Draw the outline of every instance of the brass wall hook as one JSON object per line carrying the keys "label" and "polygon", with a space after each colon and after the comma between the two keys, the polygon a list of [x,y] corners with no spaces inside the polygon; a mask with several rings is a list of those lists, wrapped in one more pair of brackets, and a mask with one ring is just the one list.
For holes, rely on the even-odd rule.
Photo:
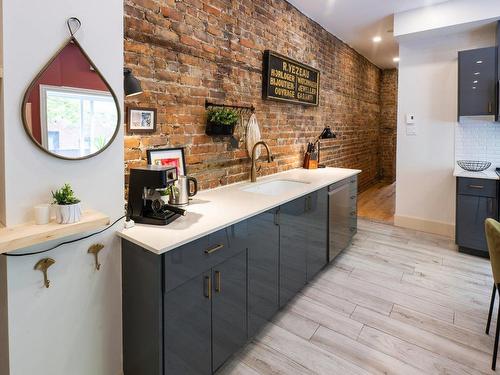
{"label": "brass wall hook", "polygon": [[95,264],[96,270],[100,270],[101,265],[99,262],[98,254],[104,247],[104,245],[102,244],[94,244],[88,249],[88,253],[91,254],[93,254],[95,258]]}
{"label": "brass wall hook", "polygon": [[56,261],[51,258],[44,258],[37,262],[34,268],[34,269],[42,272],[44,277],[44,286],[49,289],[50,284],[50,280],[48,280],[47,272],[48,268],[54,264],[55,262]]}

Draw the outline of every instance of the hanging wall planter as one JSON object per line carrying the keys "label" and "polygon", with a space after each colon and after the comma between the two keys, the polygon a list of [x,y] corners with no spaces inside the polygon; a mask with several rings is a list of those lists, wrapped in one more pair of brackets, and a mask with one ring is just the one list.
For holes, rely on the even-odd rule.
{"label": "hanging wall planter", "polygon": [[207,118],[206,135],[233,135],[235,127],[238,122],[240,115],[236,110],[229,108],[209,108],[207,112]]}

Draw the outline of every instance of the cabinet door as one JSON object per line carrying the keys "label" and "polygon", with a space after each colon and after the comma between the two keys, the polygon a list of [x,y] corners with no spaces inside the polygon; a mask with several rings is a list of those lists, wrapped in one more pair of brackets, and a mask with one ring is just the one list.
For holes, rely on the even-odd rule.
{"label": "cabinet door", "polygon": [[302,289],[306,282],[307,240],[306,226],[307,222],[305,213],[306,205],[306,197],[301,197],[280,207],[279,215],[280,231],[280,306],[283,306]]}
{"label": "cabinet door", "polygon": [[251,218],[247,220],[248,226],[248,327],[248,336],[250,337],[256,334],[259,329],[268,321],[272,318],[279,308],[278,292],[279,282],[278,276],[279,272],[279,227],[276,219],[277,209],[274,209]]}
{"label": "cabinet door", "polygon": [[496,47],[489,47],[459,52],[459,116],[494,115],[496,106],[497,64],[497,52]]}
{"label": "cabinet door", "polygon": [[211,297],[213,296],[211,288],[211,273],[207,272],[197,276],[165,294],[164,302],[165,354],[165,375],[171,375],[208,375],[212,373],[211,360]]}
{"label": "cabinet door", "polygon": [[312,280],[317,273],[327,264],[327,235],[328,230],[327,226],[328,218],[328,196],[327,189],[325,188],[310,194],[307,198],[307,213],[306,211],[307,224],[306,231],[308,236],[307,247],[307,281]]}
{"label": "cabinet door", "polygon": [[212,336],[213,370],[214,372],[234,353],[246,343],[247,333],[246,315],[247,303],[246,295],[247,291],[247,276],[246,267],[247,251],[243,250],[237,255],[214,267],[212,271],[212,285],[213,289],[212,310]]}
{"label": "cabinet door", "polygon": [[495,198],[466,195],[457,195],[456,237],[457,243],[460,246],[487,252],[487,245],[485,236],[484,223],[486,218],[498,218],[498,202]]}

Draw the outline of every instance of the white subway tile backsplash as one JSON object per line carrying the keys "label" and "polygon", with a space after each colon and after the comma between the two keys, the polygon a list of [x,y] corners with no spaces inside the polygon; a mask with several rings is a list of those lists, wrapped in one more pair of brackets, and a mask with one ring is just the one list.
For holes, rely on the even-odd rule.
{"label": "white subway tile backsplash", "polygon": [[500,123],[490,122],[478,122],[476,123],[468,123],[464,124],[458,123],[455,128],[455,160],[480,160],[489,161],[493,164],[490,168],[500,167]]}

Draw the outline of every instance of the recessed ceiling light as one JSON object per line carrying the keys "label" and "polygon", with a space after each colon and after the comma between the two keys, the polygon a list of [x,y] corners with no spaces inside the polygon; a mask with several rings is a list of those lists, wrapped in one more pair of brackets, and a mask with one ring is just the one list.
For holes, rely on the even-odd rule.
{"label": "recessed ceiling light", "polygon": [[393,60],[393,62],[399,62],[400,60],[400,58],[398,57],[394,57]]}
{"label": "recessed ceiling light", "polygon": [[474,75],[480,75],[480,72],[475,72]]}
{"label": "recessed ceiling light", "polygon": [[376,36],[372,38],[372,39],[374,43],[378,43],[382,41],[382,40],[381,36]]}
{"label": "recessed ceiling light", "polygon": [[479,82],[476,80],[474,80],[473,83],[476,84]]}
{"label": "recessed ceiling light", "polygon": [[474,86],[471,88],[475,90],[476,88],[476,86]]}
{"label": "recessed ceiling light", "polygon": [[484,62],[481,60],[476,61],[477,64],[481,64]]}

